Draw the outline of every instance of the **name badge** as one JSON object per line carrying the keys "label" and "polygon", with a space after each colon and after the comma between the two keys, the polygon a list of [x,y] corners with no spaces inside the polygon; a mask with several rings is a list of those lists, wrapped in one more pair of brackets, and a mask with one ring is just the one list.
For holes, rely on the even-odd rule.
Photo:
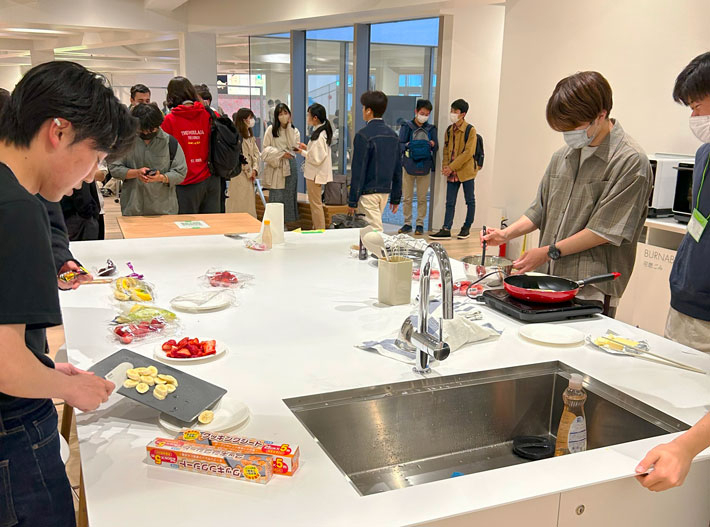
{"label": "name badge", "polygon": [[687,231],[693,238],[698,243],[707,225],[708,221],[696,207],[693,211],[691,218],[688,224]]}

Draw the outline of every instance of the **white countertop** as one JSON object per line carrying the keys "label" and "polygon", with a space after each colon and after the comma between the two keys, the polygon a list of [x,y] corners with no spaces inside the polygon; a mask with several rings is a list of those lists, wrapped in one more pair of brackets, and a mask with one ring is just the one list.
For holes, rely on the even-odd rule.
{"label": "white countertop", "polygon": [[687,225],[677,222],[674,218],[648,218],[645,222],[645,226],[648,228],[662,230],[684,235],[687,231]]}
{"label": "white countertop", "polygon": [[[110,257],[124,274],[128,260],[157,287],[157,305],[167,307],[174,296],[201,288],[197,278],[214,265],[256,275],[253,285],[237,292],[239,307],[203,315],[180,314],[186,335],[223,340],[231,350],[226,357],[209,363],[177,366],[224,388],[250,406],[253,418],[238,434],[300,445],[302,466],[294,477],[276,477],[264,486],[145,465],[145,444],[164,433],[157,425],[157,412],[115,394],[101,409],[76,417],[91,527],[115,527],[124,519],[150,518],[162,524],[185,525],[195,523],[215,525],[249,513],[256,523],[300,525],[406,525],[434,520],[629,476],[650,447],[670,440],[669,435],[421,485],[364,497],[360,496],[283,402],[284,398],[414,379],[411,366],[354,348],[363,340],[379,338],[397,330],[413,306],[382,307],[377,304],[377,268],[349,257],[349,245],[357,242],[357,230],[305,235],[286,233],[287,244],[264,253],[246,250],[242,242],[219,236],[72,243],[73,254],[87,267],[100,266]],[[689,424],[703,417],[710,402],[710,377],[633,359],[609,356],[588,347],[548,348],[523,341],[517,334],[518,323],[483,306],[486,319],[506,329],[499,340],[463,348],[435,367],[436,374],[447,375],[555,360],[562,361]],[[70,361],[85,368],[120,348],[110,338],[107,323],[116,313],[108,285],[92,285],[61,294]],[[710,357],[647,332],[599,316],[569,324],[587,333],[599,333],[611,328],[622,334],[646,338],[656,352],[710,371]],[[151,357],[154,343],[130,348]],[[454,262],[454,278],[463,278],[462,266]]]}

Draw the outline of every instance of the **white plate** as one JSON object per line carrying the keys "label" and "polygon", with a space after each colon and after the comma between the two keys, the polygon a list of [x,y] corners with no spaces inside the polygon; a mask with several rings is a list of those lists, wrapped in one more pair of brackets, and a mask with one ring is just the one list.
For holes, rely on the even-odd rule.
{"label": "white plate", "polygon": [[208,424],[202,424],[197,421],[189,425],[181,426],[177,424],[168,416],[160,413],[159,420],[159,424],[166,430],[174,434],[179,433],[183,428],[188,427],[192,429],[216,432],[226,432],[234,429],[246,423],[250,416],[249,408],[242,402],[225,395],[220,400],[212,409],[214,412],[214,418],[212,422]]}
{"label": "white plate", "polygon": [[235,303],[235,297],[233,292],[229,289],[217,290],[213,290],[207,291],[199,291],[178,296],[171,300],[171,307],[176,310],[196,313],[216,311],[222,310],[229,307]]}
{"label": "white plate", "polygon": [[[162,345],[168,340],[176,340],[177,343],[182,339],[175,338],[171,339],[162,339],[159,343],[155,345],[153,357],[162,362],[174,364],[179,363],[193,363],[214,360],[222,357],[228,353],[228,348],[219,340],[216,341],[216,354],[203,357],[188,358],[180,359],[172,358],[167,356],[165,351],[162,350]],[[204,339],[205,340],[213,340],[211,339]],[[200,341],[204,340],[200,338]]]}
{"label": "white plate", "polygon": [[539,323],[537,324],[529,324],[522,326],[519,330],[519,335],[536,342],[545,344],[562,345],[574,345],[583,343],[585,338],[585,334],[576,329],[564,325],[554,324]]}

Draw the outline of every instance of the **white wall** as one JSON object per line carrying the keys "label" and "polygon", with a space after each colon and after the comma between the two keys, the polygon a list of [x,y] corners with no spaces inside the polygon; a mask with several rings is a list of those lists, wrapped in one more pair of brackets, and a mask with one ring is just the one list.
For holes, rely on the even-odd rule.
{"label": "white wall", "polygon": [[0,87],[9,90],[7,91],[12,91],[17,83],[21,79],[22,75],[20,66],[11,65],[13,66],[0,66]]}
{"label": "white wall", "polygon": [[693,153],[699,145],[688,129],[689,111],[672,100],[671,94],[676,76],[693,57],[710,49],[710,3],[706,0],[597,0],[590,2],[563,0],[507,0],[506,8],[494,181],[493,188],[494,204],[505,206],[511,220],[520,216],[531,202],[553,151],[563,144],[561,135],[551,130],[545,121],[545,105],[556,84],[561,78],[580,70],[598,70],[608,79],[614,92],[614,106],[611,115],[619,119],[625,130],[641,144],[648,153],[657,152]]}
{"label": "white wall", "polygon": [[[495,166],[498,103],[504,23],[504,7],[476,5],[472,3],[458,6],[445,19],[443,30],[441,76],[439,86],[439,113],[437,121],[442,152],[446,127],[450,124],[448,117],[451,102],[459,98],[465,99],[470,107],[466,118],[477,130],[484,140],[486,156],[484,166],[476,178],[476,214],[473,226],[477,228],[483,225],[496,226],[500,223],[500,211],[490,208],[497,200],[492,197]],[[440,173],[440,155],[435,181],[435,191],[432,198],[433,214],[433,229],[442,227],[445,209],[446,180]],[[462,187],[459,193],[453,229],[458,230],[464,221],[466,209]]]}

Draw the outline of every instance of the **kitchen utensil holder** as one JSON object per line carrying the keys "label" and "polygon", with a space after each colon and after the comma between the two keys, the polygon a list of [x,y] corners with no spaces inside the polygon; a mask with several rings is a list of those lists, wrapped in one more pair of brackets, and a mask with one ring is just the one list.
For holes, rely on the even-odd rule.
{"label": "kitchen utensil holder", "polygon": [[392,306],[407,304],[411,303],[412,274],[413,264],[412,260],[400,256],[390,257],[390,261],[382,260],[378,261],[378,299],[380,303]]}

